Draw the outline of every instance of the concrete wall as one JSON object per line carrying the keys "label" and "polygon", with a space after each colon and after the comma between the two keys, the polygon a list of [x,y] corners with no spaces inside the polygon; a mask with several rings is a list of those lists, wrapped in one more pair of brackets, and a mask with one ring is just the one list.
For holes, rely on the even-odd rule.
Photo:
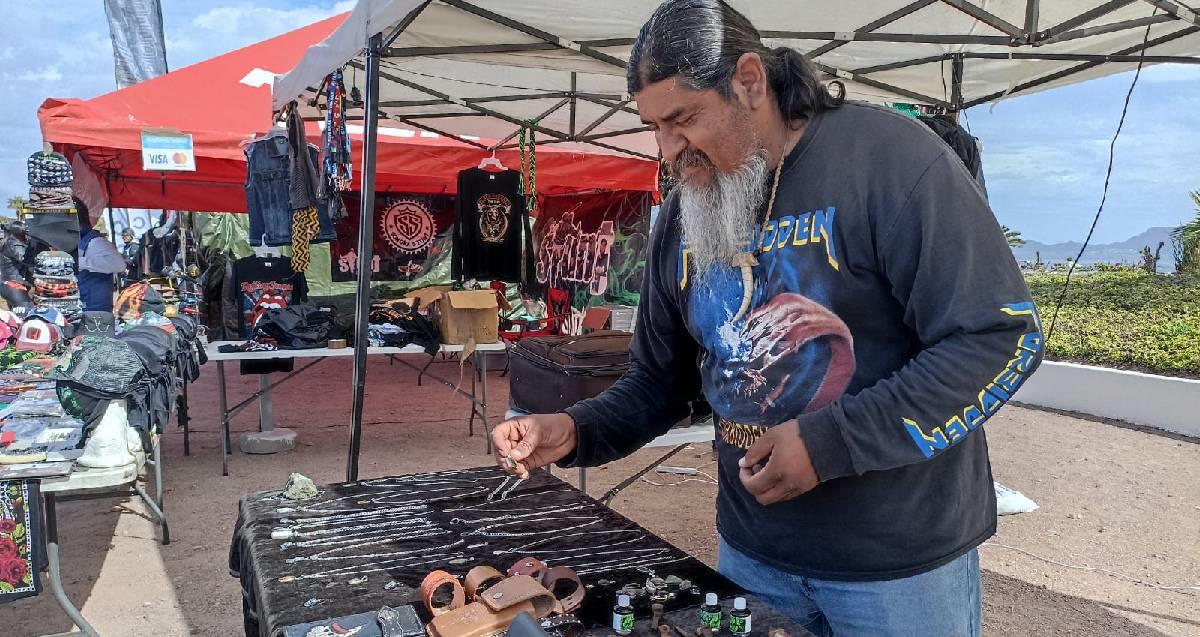
{"label": "concrete wall", "polygon": [[1018,391],[1014,398],[1018,402],[1039,406],[1075,411],[1092,415],[1117,419],[1192,436],[1200,437],[1200,380],[1183,379],[1076,364],[1045,361]]}

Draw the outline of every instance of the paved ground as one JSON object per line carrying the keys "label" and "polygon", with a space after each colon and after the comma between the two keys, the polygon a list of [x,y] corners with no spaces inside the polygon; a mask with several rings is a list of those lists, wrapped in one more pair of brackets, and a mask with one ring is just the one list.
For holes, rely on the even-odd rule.
{"label": "paved ground", "polygon": [[[1200,444],[1057,414],[1010,406],[987,425],[996,478],[1036,500],[1042,508],[1031,514],[1001,518],[999,534],[983,548],[986,635],[1041,635],[1200,636],[1200,590],[1171,588],[1200,586]],[[245,493],[281,486],[289,471],[300,471],[323,483],[342,480],[346,456],[350,361],[327,361],[277,391],[276,420],[300,432],[298,449],[275,456],[233,456],[230,477],[221,477],[215,418],[215,370],[211,364],[192,393],[194,424],[191,458],[182,456],[182,436],[171,431],[165,443],[169,512],[172,517],[173,544],[160,547],[139,503],[115,500],[65,503],[59,515],[69,594],[103,635],[229,636],[242,634],[239,584],[227,574],[226,556],[238,498]],[[416,387],[414,374],[375,358],[370,365],[361,475],[371,477],[486,464],[482,437],[466,437],[467,405],[442,386]],[[707,561],[714,559],[713,486],[700,481],[660,487],[640,481],[617,498],[613,507]],[[0,634],[17,637],[63,632],[70,627],[48,594],[0,607]],[[656,457],[647,450],[589,475],[589,492],[596,496]],[[705,449],[698,447],[670,461],[711,471],[715,464]],[[506,380],[495,376],[490,383],[498,417],[507,394]],[[234,396],[248,396],[258,382],[234,376]],[[253,430],[257,420],[252,412],[239,416],[234,430]],[[456,365],[442,370],[457,377]]]}

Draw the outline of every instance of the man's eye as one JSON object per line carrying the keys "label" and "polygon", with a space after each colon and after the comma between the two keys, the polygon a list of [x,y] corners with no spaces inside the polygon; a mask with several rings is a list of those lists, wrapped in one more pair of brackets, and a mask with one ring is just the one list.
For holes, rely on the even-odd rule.
{"label": "man's eye", "polygon": [[695,119],[695,115],[690,115],[677,121],[677,125],[682,126],[687,126],[691,124]]}

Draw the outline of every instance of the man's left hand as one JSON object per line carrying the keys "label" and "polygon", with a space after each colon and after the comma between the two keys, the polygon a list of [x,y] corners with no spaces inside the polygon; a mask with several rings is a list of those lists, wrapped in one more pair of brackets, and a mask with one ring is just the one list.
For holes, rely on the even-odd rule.
{"label": "man's left hand", "polygon": [[744,487],[763,506],[792,499],[818,486],[819,480],[804,442],[800,435],[798,421],[791,420],[770,428],[749,448],[739,464],[740,468],[739,477]]}

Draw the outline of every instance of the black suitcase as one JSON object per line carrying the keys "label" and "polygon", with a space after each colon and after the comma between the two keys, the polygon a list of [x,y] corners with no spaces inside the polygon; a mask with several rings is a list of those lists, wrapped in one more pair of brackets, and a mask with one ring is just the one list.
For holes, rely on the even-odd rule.
{"label": "black suitcase", "polygon": [[612,331],[599,331],[580,336],[551,336],[522,339],[514,344],[511,350],[510,400],[513,408],[531,413],[555,413],[604,391],[629,369],[629,346],[632,335],[626,332]]}

